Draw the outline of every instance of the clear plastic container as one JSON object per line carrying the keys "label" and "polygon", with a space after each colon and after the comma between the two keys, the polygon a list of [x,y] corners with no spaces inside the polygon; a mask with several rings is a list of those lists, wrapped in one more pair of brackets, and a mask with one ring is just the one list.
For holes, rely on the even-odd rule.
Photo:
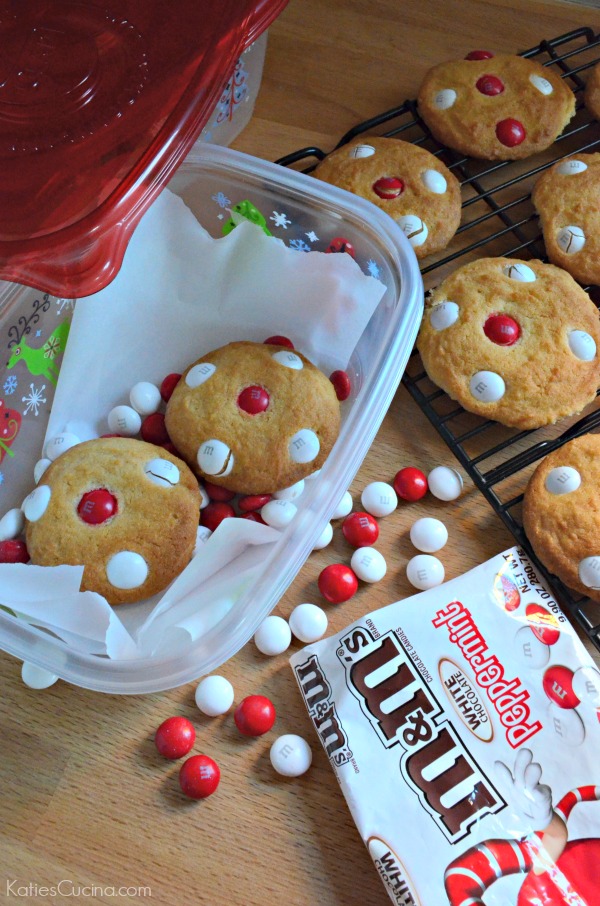
{"label": "clear plastic container", "polygon": [[[211,630],[176,656],[122,661],[87,655],[0,609],[0,647],[23,660],[30,661],[75,684],[109,693],[145,693],[176,687],[215,670],[243,646],[274,607],[301,568],[364,459],[396,391],[415,340],[422,313],[422,283],[417,260],[403,233],[391,218],[370,203],[309,176],[219,146],[199,143],[169,183],[211,235],[220,236],[230,208],[247,200],[264,218],[271,233],[302,253],[308,233],[314,238],[313,248],[323,251],[334,238],[342,237],[354,247],[356,261],[363,271],[377,277],[387,288],[350,357],[351,396],[344,404],[341,434],[323,468],[300,499],[297,515],[267,555],[259,578],[241,594],[230,611]],[[20,502],[32,486],[31,464],[38,458],[51,402],[52,381],[30,370],[49,362],[39,350],[58,320],[68,319],[70,302],[24,288],[5,285],[0,291],[0,338],[17,345],[17,333],[38,349],[38,356],[0,369],[0,387],[4,387],[6,408],[25,395],[20,388],[45,389],[35,417],[30,402],[20,404],[20,429],[5,454],[0,466],[0,515]],[[32,425],[38,430],[37,442],[25,431]],[[17,379],[19,392],[8,393]]]}

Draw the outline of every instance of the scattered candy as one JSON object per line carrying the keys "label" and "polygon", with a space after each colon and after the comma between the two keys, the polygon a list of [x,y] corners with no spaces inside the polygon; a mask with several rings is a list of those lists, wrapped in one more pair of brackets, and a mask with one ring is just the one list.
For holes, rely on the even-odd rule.
{"label": "scattered candy", "polygon": [[168,443],[170,439],[166,427],[164,413],[156,412],[146,416],[142,422],[140,430],[142,439],[147,442],[159,446]]}
{"label": "scattered candy", "polygon": [[342,524],[342,531],[348,543],[357,548],[372,546],[377,540],[379,536],[379,526],[374,517],[367,513],[357,512],[349,514],[344,520]]}
{"label": "scattered candy", "polygon": [[94,525],[98,525],[108,520],[118,512],[118,503],[114,495],[104,488],[97,488],[86,493],[82,496],[77,507],[77,511],[80,518],[87,524]]}
{"label": "scattered candy", "polygon": [[30,522],[34,522],[41,518],[48,506],[51,496],[51,490],[49,486],[45,485],[38,485],[25,499],[22,504],[21,508],[25,516]]}
{"label": "scattered candy", "polygon": [[13,539],[20,535],[24,529],[25,525],[25,520],[23,512],[21,508],[12,508],[6,512],[0,520],[0,542],[9,539]]}
{"label": "scattered candy", "polygon": [[135,384],[130,391],[130,402],[132,407],[142,416],[149,415],[157,411],[161,403],[161,391],[153,383],[142,381]]}
{"label": "scattered candy", "polygon": [[181,378],[181,374],[175,373],[171,373],[165,377],[160,386],[160,393],[164,402],[168,402]]}
{"label": "scattered candy", "polygon": [[351,512],[353,505],[352,497],[349,491],[346,491],[331,515],[331,519],[337,519],[346,517]]}
{"label": "scattered candy", "polygon": [[351,390],[351,382],[347,372],[340,370],[335,370],[330,376],[330,380],[333,385],[337,398],[340,402],[345,401],[350,396]]}
{"label": "scattered candy", "polygon": [[182,757],[190,751],[194,744],[196,736],[194,727],[189,720],[181,716],[173,716],[163,722],[156,731],[154,740],[158,752],[166,758],[174,760]]}
{"label": "scattered candy", "polygon": [[255,737],[265,734],[272,728],[276,718],[276,712],[272,703],[267,697],[260,695],[250,695],[243,699],[237,707],[234,713],[234,721],[238,729],[243,735]]}
{"label": "scattered candy", "polygon": [[217,502],[211,502],[201,510],[201,524],[207,528],[212,532],[219,526],[224,519],[235,517],[235,511],[231,505],[227,503]]}
{"label": "scattered candy", "polygon": [[201,680],[196,689],[195,696],[195,702],[200,711],[207,716],[214,717],[224,714],[231,708],[234,698],[234,690],[232,684],[224,677],[217,675],[211,675]]}
{"label": "scattered candy", "polygon": [[258,523],[265,525],[267,524],[258,512],[253,511],[245,513],[241,513],[239,518]]}
{"label": "scattered candy", "polygon": [[220,770],[216,762],[207,755],[200,754],[191,757],[184,762],[179,773],[179,782],[182,792],[191,799],[205,799],[216,791],[220,781]]}
{"label": "scattered candy", "polygon": [[63,453],[72,447],[78,445],[81,441],[74,433],[64,432],[50,439],[45,445],[44,450],[44,454],[50,461],[54,461]]}
{"label": "scattered candy", "polygon": [[229,502],[233,500],[235,496],[235,492],[221,486],[205,481],[204,487],[207,494],[211,501],[220,502]]}
{"label": "scattered candy", "polygon": [[37,461],[34,467],[34,480],[36,484],[38,484],[47,468],[51,464],[51,460],[47,458],[42,458]]}
{"label": "scattered candy", "polygon": [[356,592],[358,588],[358,580],[352,569],[344,564],[330,564],[322,570],[318,579],[318,586],[321,593],[330,603],[337,604],[342,603],[350,599]]}
{"label": "scattered candy", "polygon": [[405,467],[396,473],[393,482],[393,487],[398,497],[407,501],[414,502],[424,497],[428,489],[428,484],[426,475],[420,470],[414,467]]}
{"label": "scattered candy", "polygon": [[437,466],[429,474],[427,478],[429,489],[436,498],[445,501],[449,501],[457,499],[463,491],[463,480],[460,474],[454,469],[444,466]]}
{"label": "scattered candy", "polygon": [[321,638],[326,632],[328,623],[328,619],[324,610],[316,605],[311,603],[303,603],[295,607],[292,611],[289,617],[289,626],[294,636],[299,640],[305,643],[311,643]]}
{"label": "scattered candy", "polygon": [[444,581],[445,573],[443,565],[439,559],[428,554],[420,554],[410,559],[407,565],[406,572],[409,582],[418,589],[422,590],[426,590],[439,585]]}
{"label": "scattered candy", "polygon": [[291,777],[298,777],[305,773],[309,768],[312,762],[312,752],[306,740],[296,734],[286,734],[277,738],[270,748],[270,760],[275,771],[282,776]]}
{"label": "scattered candy", "polygon": [[387,569],[387,565],[384,557],[380,552],[371,547],[360,547],[353,554],[350,563],[351,568],[358,578],[368,583],[374,583],[379,581],[385,576]]}
{"label": "scattered candy", "polygon": [[446,527],[442,521],[431,517],[425,517],[417,520],[411,527],[410,532],[410,539],[413,545],[419,550],[426,553],[435,553],[445,546],[448,539],[448,532]]}
{"label": "scattered candy", "polygon": [[333,526],[328,522],[320,535],[314,543],[313,546],[313,550],[319,550],[325,548],[331,541],[333,537]]}
{"label": "scattered candy", "polygon": [[107,420],[110,431],[122,436],[134,436],[138,434],[141,428],[142,418],[132,407],[124,405],[113,407],[108,414]]}
{"label": "scattered candy", "polygon": [[148,566],[144,558],[136,552],[124,550],[117,553],[110,558],[106,565],[106,575],[110,583],[116,588],[127,590],[141,587],[148,577]]}
{"label": "scattered candy", "polygon": [[266,618],[258,628],[254,635],[254,641],[256,646],[260,652],[266,655],[271,656],[279,655],[288,649],[291,642],[291,630],[286,620],[280,616],[272,615]]}
{"label": "scattered candy", "polygon": [[0,563],[27,563],[30,559],[25,541],[18,539],[5,539],[0,542]]}
{"label": "scattered candy", "polygon": [[275,345],[284,346],[292,350],[294,349],[294,345],[289,338],[279,335],[275,335],[266,339],[264,342],[265,345]]}
{"label": "scattered candy", "polygon": [[289,487],[278,491],[273,494],[274,498],[282,500],[287,500],[291,501],[300,497],[304,490],[305,484],[303,479]]}
{"label": "scattered candy", "polygon": [[379,518],[387,516],[394,512],[398,504],[398,499],[394,488],[390,485],[384,482],[372,482],[365,487],[361,496],[361,501],[363,506],[366,511],[374,516]]}
{"label": "scattered candy", "polygon": [[297,507],[291,501],[285,500],[274,499],[262,507],[260,514],[265,522],[272,527],[281,530],[285,528],[290,524],[297,512]]}
{"label": "scattered candy", "polygon": [[548,668],[543,675],[542,684],[545,692],[549,699],[561,708],[566,709],[576,708],[581,703],[573,689],[573,680],[574,674],[572,670],[565,666],[555,664]]}
{"label": "scattered candy", "polygon": [[22,665],[21,672],[21,676],[24,684],[33,689],[40,690],[48,688],[58,681],[58,676],[52,673],[44,668],[29,662],[24,661]]}
{"label": "scattered candy", "polygon": [[261,495],[249,495],[241,497],[238,502],[239,509],[243,513],[247,513],[259,510],[271,500],[271,495],[267,494]]}

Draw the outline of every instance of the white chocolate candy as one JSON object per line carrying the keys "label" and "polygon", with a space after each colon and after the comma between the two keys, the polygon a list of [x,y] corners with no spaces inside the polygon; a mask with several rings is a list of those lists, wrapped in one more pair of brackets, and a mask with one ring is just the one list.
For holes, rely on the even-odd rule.
{"label": "white chocolate candy", "polygon": [[582,704],[591,707],[596,710],[600,709],[600,673],[595,667],[589,666],[584,666],[576,670],[573,675],[572,684],[573,691]]}
{"label": "white chocolate candy", "polygon": [[283,529],[289,525],[297,512],[297,508],[292,502],[285,500],[273,499],[263,506],[259,512],[265,522],[270,526],[277,529]]}
{"label": "white chocolate candy", "polygon": [[426,590],[439,585],[444,581],[445,571],[443,565],[439,559],[429,554],[420,554],[410,559],[406,568],[406,574],[409,581],[416,588],[422,590]]}
{"label": "white chocolate candy", "polygon": [[581,227],[574,225],[570,225],[560,229],[556,236],[556,241],[558,245],[565,254],[574,254],[578,252],[584,247],[586,240],[584,232]]}
{"label": "white chocolate candy", "polygon": [[472,376],[469,384],[469,388],[472,396],[480,402],[486,403],[495,402],[501,399],[504,395],[506,391],[506,386],[502,377],[495,372],[484,370],[476,373]]}
{"label": "white chocolate candy", "polygon": [[315,432],[310,429],[304,428],[294,434],[289,441],[288,446],[289,455],[291,460],[297,463],[303,464],[311,462],[317,458],[320,450],[320,443],[318,437]]}
{"label": "white chocolate candy", "polygon": [[33,689],[40,690],[48,688],[57,682],[58,676],[44,668],[26,661],[22,663],[21,676],[24,684]]}
{"label": "white chocolate candy", "polygon": [[309,768],[312,762],[312,752],[308,743],[300,736],[293,734],[286,734],[277,738],[273,743],[270,750],[270,760],[275,771],[282,776],[291,777],[298,777],[305,773]]}
{"label": "white chocolate candy", "polygon": [[447,182],[444,176],[438,171],[434,169],[427,169],[421,173],[421,179],[424,186],[430,191],[436,194],[444,194],[447,189]]}
{"label": "white chocolate candy", "polygon": [[120,551],[109,559],[106,566],[106,573],[108,581],[116,588],[126,590],[140,587],[146,580],[149,572],[147,563],[141,555],[132,551]]}
{"label": "white chocolate candy", "polygon": [[281,654],[287,650],[291,642],[292,632],[286,620],[280,616],[275,615],[271,615],[264,620],[258,628],[254,635],[254,641],[256,646],[260,652],[268,656],[275,656]]}
{"label": "white chocolate candy", "polygon": [[272,358],[280,364],[293,370],[302,370],[304,366],[301,358],[293,352],[288,350],[279,350],[273,354]]}
{"label": "white chocolate candy", "polygon": [[556,167],[557,172],[563,175],[575,175],[584,171],[587,170],[587,164],[582,161],[574,159],[562,161]]}
{"label": "white chocolate candy", "polygon": [[48,467],[51,463],[51,460],[47,458],[42,458],[35,463],[34,470],[34,480],[37,485],[41,478]]}
{"label": "white chocolate candy", "polygon": [[366,144],[359,144],[350,149],[349,156],[356,159],[366,158],[375,155],[375,149],[373,146]]}
{"label": "white chocolate candy", "polygon": [[361,495],[361,501],[362,505],[367,512],[376,517],[384,517],[389,515],[395,511],[398,505],[398,499],[394,488],[390,485],[384,482],[372,482],[365,487]]}
{"label": "white chocolate candy", "polygon": [[444,301],[432,307],[429,314],[430,323],[433,329],[440,331],[449,327],[456,322],[459,316],[459,307],[455,302],[449,301]]}
{"label": "white chocolate candy", "polygon": [[304,490],[305,484],[304,480],[300,480],[290,487],[275,492],[273,496],[277,499],[294,500],[301,496]]}
{"label": "white chocolate candy", "polygon": [[210,503],[210,499],[206,490],[202,484],[199,484],[200,498],[200,510],[204,509]]}
{"label": "white chocolate candy", "polygon": [[26,497],[22,504],[21,508],[25,516],[30,522],[34,522],[40,519],[45,512],[50,501],[51,495],[51,490],[49,486],[45,485],[39,485]]}
{"label": "white chocolate candy", "polygon": [[438,499],[445,501],[450,501],[458,498],[462,492],[463,486],[463,480],[461,475],[456,470],[446,466],[437,466],[431,471],[427,477],[429,491]]}
{"label": "white chocolate candy", "polygon": [[159,388],[155,385],[146,381],[142,381],[135,384],[130,391],[130,401],[131,405],[140,415],[144,416],[152,414],[158,411],[161,403],[161,396]]}
{"label": "white chocolate candy", "polygon": [[331,523],[327,523],[327,524],[319,537],[318,537],[313,546],[313,550],[319,550],[324,548],[329,545],[333,537],[333,528]]}
{"label": "white chocolate candy", "polygon": [[139,433],[141,426],[141,415],[131,407],[124,405],[119,405],[110,410],[107,420],[110,431],[123,436],[134,436]]}
{"label": "white chocolate candy", "polygon": [[536,73],[532,73],[529,77],[529,81],[539,92],[545,96],[550,96],[553,92],[553,86],[548,80]]}
{"label": "white chocolate candy", "polygon": [[600,590],[600,556],[591,556],[581,560],[579,564],[578,571],[579,578],[583,585],[591,589]]}
{"label": "white chocolate candy", "polygon": [[573,330],[569,332],[568,340],[569,348],[574,355],[582,361],[592,361],[596,356],[597,349],[596,344],[592,336],[586,332],[581,330]]}
{"label": "white chocolate candy", "polygon": [[505,265],[502,269],[503,274],[511,279],[522,282],[533,282],[537,279],[535,273],[532,268],[522,262],[515,264]]}
{"label": "white chocolate candy", "polygon": [[519,661],[522,665],[532,669],[540,669],[548,664],[550,657],[550,646],[542,642],[534,633],[529,626],[522,626],[515,635],[514,644],[514,651]]}
{"label": "white chocolate candy", "polygon": [[413,545],[419,550],[426,553],[435,553],[446,545],[448,538],[448,532],[446,527],[442,521],[431,517],[424,517],[419,519],[411,526],[410,533],[410,539]]}
{"label": "white chocolate candy", "polygon": [[451,108],[456,101],[457,97],[456,91],[452,89],[442,89],[433,97],[433,106],[440,110],[445,110]]}
{"label": "white chocolate candy", "polygon": [[349,491],[346,491],[339,502],[332,514],[330,519],[336,519],[343,518],[351,512],[353,507],[353,500]]}
{"label": "white chocolate candy", "polygon": [[25,519],[24,514],[21,508],[12,508],[6,512],[0,520],[0,541],[15,539],[23,532],[25,525]]}
{"label": "white chocolate candy", "polygon": [[552,701],[548,709],[548,720],[544,723],[560,738],[562,742],[571,747],[576,747],[582,744],[585,738],[586,733],[584,724],[580,716],[574,708],[566,709],[560,707]]}
{"label": "white chocolate candy", "polygon": [[324,635],[327,629],[328,623],[328,619],[324,610],[320,607],[311,603],[303,603],[295,607],[292,611],[289,617],[289,626],[294,636],[299,640],[305,643],[311,643],[316,641]]}
{"label": "white chocolate candy", "polygon": [[413,247],[418,247],[424,244],[428,236],[428,229],[426,225],[418,216],[412,214],[408,214],[397,217],[396,221],[407,238]]}
{"label": "white chocolate candy", "polygon": [[197,555],[206,543],[212,534],[212,530],[210,530],[207,526],[199,525],[196,531],[196,541],[193,553],[193,557]]}
{"label": "white chocolate candy", "polygon": [[203,362],[192,367],[186,375],[185,380],[186,385],[193,389],[198,387],[205,383],[216,371],[216,366],[211,363]]}
{"label": "white chocolate candy", "polygon": [[234,464],[234,455],[228,446],[223,442],[217,439],[211,439],[202,443],[199,448],[197,454],[197,461],[201,470],[207,474],[213,476],[227,476],[232,471]]}
{"label": "white chocolate candy", "polygon": [[215,717],[224,714],[231,708],[234,698],[234,690],[232,684],[224,677],[217,675],[211,675],[202,679],[198,685],[195,692],[195,701],[197,706],[202,713],[208,716]]}
{"label": "white chocolate candy", "polygon": [[552,469],[545,478],[545,487],[548,492],[555,495],[561,495],[573,492],[578,489],[581,483],[581,475],[576,469],[568,466],[563,466]]}
{"label": "white chocolate candy", "polygon": [[374,583],[380,581],[385,575],[387,571],[387,564],[385,559],[381,553],[372,547],[363,547],[355,550],[351,558],[350,564],[351,568],[358,578],[367,583]]}
{"label": "white chocolate candy", "polygon": [[81,442],[79,437],[69,432],[65,432],[55,436],[46,442],[44,449],[45,457],[52,462],[56,460],[60,455]]}
{"label": "white chocolate candy", "polygon": [[173,487],[179,483],[180,477],[180,473],[179,469],[175,464],[168,460],[160,458],[156,458],[144,464],[144,472],[147,478],[152,482],[160,486],[167,487]]}

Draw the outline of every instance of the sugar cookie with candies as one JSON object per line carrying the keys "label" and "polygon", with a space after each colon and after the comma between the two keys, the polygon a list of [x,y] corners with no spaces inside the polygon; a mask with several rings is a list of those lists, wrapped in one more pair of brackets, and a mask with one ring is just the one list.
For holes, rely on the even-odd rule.
{"label": "sugar cookie with candies", "polygon": [[199,521],[200,495],[197,479],[183,461],[155,445],[129,438],[109,437],[83,442],[67,450],[47,468],[40,482],[22,505],[26,520],[26,541],[32,564],[42,566],[83,565],[82,591],[93,591],[103,595],[110,604],[133,603],[161,591],[188,565],[193,553]]}
{"label": "sugar cookie with candies", "polygon": [[570,588],[600,602],[600,435],[588,434],[568,442],[547,456],[538,466],[527,486],[523,507],[523,523],[528,538],[536,554],[549,571],[557,576]]}
{"label": "sugar cookie with candies", "polygon": [[584,95],[584,102],[587,109],[596,119],[600,119],[600,63],[597,63],[591,71],[586,84]]}
{"label": "sugar cookie with candies", "polygon": [[532,200],[540,218],[546,251],[551,262],[565,269],[578,281],[585,284],[600,284],[600,153],[580,154],[560,161],[547,171],[537,180],[532,193]]}
{"label": "sugar cookie with candies", "polygon": [[315,177],[366,198],[391,216],[403,230],[419,259],[446,247],[458,228],[461,216],[461,195],[459,181],[444,164],[428,151],[416,145],[397,139],[366,135],[333,151],[312,171]]}
{"label": "sugar cookie with candies", "polygon": [[540,427],[579,411],[592,401],[600,384],[600,363],[597,351],[600,341],[599,312],[586,293],[566,271],[537,260],[524,261],[506,258],[483,258],[467,264],[450,275],[428,296],[417,343],[425,368],[431,380],[469,411],[506,425],[526,429]]}
{"label": "sugar cookie with candies", "polygon": [[177,450],[197,475],[237,493],[250,494],[270,493],[291,486],[322,466],[338,435],[341,419],[339,402],[332,382],[302,354],[285,346],[247,342],[234,342],[204,355],[185,370],[168,403],[165,415],[168,433]]}
{"label": "sugar cookie with candies", "polygon": [[437,64],[427,73],[418,91],[418,110],[434,137],[449,147],[475,158],[487,160],[509,160],[527,157],[549,147],[563,130],[575,112],[575,97],[566,82],[549,69],[532,60],[516,55],[504,54],[494,55],[487,51],[474,51],[464,59]]}

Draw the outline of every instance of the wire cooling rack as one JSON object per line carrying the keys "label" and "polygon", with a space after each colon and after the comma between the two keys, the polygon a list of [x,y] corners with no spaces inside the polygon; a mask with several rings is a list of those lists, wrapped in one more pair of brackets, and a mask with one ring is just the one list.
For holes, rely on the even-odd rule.
{"label": "wire cooling rack", "polygon": [[[463,206],[461,226],[448,248],[424,260],[421,270],[426,289],[432,288],[457,267],[477,258],[497,256],[546,259],[540,224],[531,201],[531,190],[540,174],[558,160],[575,153],[600,151],[600,125],[587,111],[582,100],[587,75],[600,59],[600,35],[589,28],[581,28],[543,42],[521,54],[555,71],[565,79],[576,95],[576,114],[551,148],[524,161],[488,162],[468,158],[437,143],[419,115],[416,101],[409,100],[354,127],[341,138],[336,148],[365,133],[400,138],[426,148],[451,168],[461,184]],[[522,525],[522,500],[526,485],[539,460],[572,438],[600,428],[600,410],[597,401],[576,417],[561,420],[558,425],[532,431],[517,431],[468,413],[429,380],[415,349],[402,381],[471,479],[545,577],[562,609],[576,621],[594,646],[600,650],[600,605],[566,587],[556,576],[549,574],[533,553]],[[308,146],[280,159],[276,162],[310,172],[330,151]],[[600,287],[586,286],[591,297],[600,308]]]}

